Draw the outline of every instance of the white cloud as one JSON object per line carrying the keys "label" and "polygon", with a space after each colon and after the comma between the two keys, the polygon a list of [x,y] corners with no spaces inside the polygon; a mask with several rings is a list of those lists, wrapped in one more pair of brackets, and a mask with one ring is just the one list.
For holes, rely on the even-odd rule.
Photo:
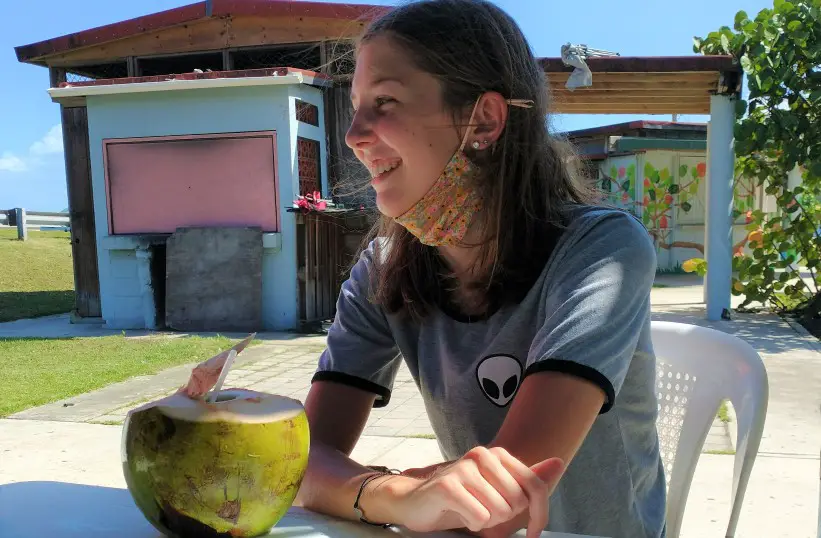
{"label": "white cloud", "polygon": [[63,145],[61,125],[57,124],[51,128],[45,136],[31,145],[30,149],[30,153],[37,155],[41,155],[59,153],[63,152]]}
{"label": "white cloud", "polygon": [[23,155],[18,155],[8,151],[4,152],[0,158],[0,172],[9,172],[16,173],[28,171],[32,166],[39,164],[42,158],[46,156],[60,154],[63,152],[62,132],[60,124],[54,126],[40,139],[32,143],[27,154]]}
{"label": "white cloud", "polygon": [[15,172],[23,172],[28,169],[28,165],[24,160],[10,152],[4,152],[0,158],[0,171]]}

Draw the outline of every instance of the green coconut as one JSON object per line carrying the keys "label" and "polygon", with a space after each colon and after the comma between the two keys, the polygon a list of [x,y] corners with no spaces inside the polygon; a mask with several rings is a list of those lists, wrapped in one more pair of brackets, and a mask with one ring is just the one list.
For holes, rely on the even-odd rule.
{"label": "green coconut", "polygon": [[122,455],[125,478],[133,499],[146,518],[160,531],[171,537],[253,537],[265,534],[278,523],[292,505],[307,468],[309,452],[309,428],[306,414],[300,402],[290,398],[247,390],[225,390],[211,403],[177,394],[130,411],[123,428]]}

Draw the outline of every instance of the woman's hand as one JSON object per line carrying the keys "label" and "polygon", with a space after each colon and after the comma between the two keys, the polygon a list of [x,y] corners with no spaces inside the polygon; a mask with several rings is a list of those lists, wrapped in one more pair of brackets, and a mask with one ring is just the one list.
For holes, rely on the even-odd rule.
{"label": "woman's hand", "polygon": [[410,530],[424,532],[463,528],[488,536],[496,536],[510,529],[511,533],[521,528],[521,521],[526,521],[529,538],[537,537],[547,524],[549,495],[554,489],[563,470],[563,462],[555,457],[529,467],[499,447],[491,448],[477,447],[455,462],[439,469],[427,479],[417,479],[394,499],[393,509],[397,515],[397,520]]}
{"label": "woman's hand", "polygon": [[429,479],[435,474],[442,471],[449,466],[453,464],[453,462],[448,462],[444,463],[434,464],[426,467],[418,468],[407,468],[400,473],[404,476],[421,479]]}

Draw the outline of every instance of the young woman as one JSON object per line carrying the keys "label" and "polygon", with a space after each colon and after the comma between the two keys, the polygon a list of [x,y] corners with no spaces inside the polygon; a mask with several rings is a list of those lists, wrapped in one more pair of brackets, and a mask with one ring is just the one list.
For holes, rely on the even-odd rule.
{"label": "young woman", "polygon": [[[351,95],[355,113],[345,140],[370,173],[382,221],[342,287],[337,312],[306,403],[313,439],[311,460],[297,502],[312,510],[375,524],[396,524],[418,531],[461,529],[487,536],[508,536],[525,527],[531,537],[544,529],[616,538],[661,537],[665,532],[665,482],[656,430],[655,363],[650,337],[650,294],[656,266],[655,250],[644,227],[628,213],[596,206],[585,190],[574,181],[546,127],[547,91],[544,75],[515,21],[491,3],[473,0],[427,0],[397,7],[372,24],[359,42]],[[393,475],[360,465],[349,458],[372,408],[388,405],[395,374],[403,359],[417,383],[446,463]]]}

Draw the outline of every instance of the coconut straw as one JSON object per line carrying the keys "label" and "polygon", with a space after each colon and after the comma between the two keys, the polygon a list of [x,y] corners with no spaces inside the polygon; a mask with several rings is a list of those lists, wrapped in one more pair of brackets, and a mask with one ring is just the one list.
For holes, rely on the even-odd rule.
{"label": "coconut straw", "polygon": [[212,402],[221,388],[237,355],[237,351],[235,349],[231,349],[217,381],[211,392],[205,398],[208,403]]}
{"label": "coconut straw", "polygon": [[230,349],[221,352],[207,360],[197,365],[193,370],[186,386],[180,388],[179,391],[185,394],[189,397],[197,399],[205,397],[216,383],[221,374],[228,371],[226,364],[229,354],[233,351],[237,356],[252,341],[257,333],[253,333]]}

